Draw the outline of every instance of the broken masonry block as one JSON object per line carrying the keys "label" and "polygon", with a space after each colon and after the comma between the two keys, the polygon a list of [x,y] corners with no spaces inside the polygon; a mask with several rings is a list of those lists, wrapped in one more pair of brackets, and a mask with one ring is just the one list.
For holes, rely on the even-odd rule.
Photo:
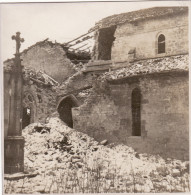
{"label": "broken masonry block", "polygon": [[107,145],[108,141],[109,140],[104,140],[100,142],[100,145]]}

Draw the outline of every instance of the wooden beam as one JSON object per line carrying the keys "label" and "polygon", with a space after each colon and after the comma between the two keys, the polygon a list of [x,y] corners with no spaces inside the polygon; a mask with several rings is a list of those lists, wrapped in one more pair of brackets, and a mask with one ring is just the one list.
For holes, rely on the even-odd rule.
{"label": "wooden beam", "polygon": [[74,51],[78,50],[78,52],[84,51],[92,47],[90,46],[82,50],[78,49],[80,48],[74,49],[70,48],[69,51]]}
{"label": "wooden beam", "polygon": [[76,45],[88,40],[94,37],[92,36],[87,39],[83,40],[81,40],[81,41],[76,43],[72,45],[69,45],[69,48]]}
{"label": "wooden beam", "polygon": [[81,46],[77,48],[73,48],[75,49],[79,49],[89,44],[87,43],[85,44],[84,44]]}
{"label": "wooden beam", "polygon": [[82,37],[91,33],[95,31],[96,30],[93,30],[89,32],[78,37],[64,44],[66,44],[66,45],[76,40],[77,40]]}
{"label": "wooden beam", "polygon": [[79,51],[84,51],[92,47],[90,46],[85,49]]}
{"label": "wooden beam", "polygon": [[52,85],[51,84],[47,84],[37,79],[35,79],[31,77],[30,78],[31,80],[36,82],[40,84],[48,85]]}
{"label": "wooden beam", "polygon": [[88,60],[69,60],[72,62],[77,62],[75,61],[80,62],[86,62],[90,60],[91,59],[86,59]]}
{"label": "wooden beam", "polygon": [[38,71],[41,73],[45,75],[54,82],[54,83],[59,84],[58,82],[51,77],[45,73],[41,71]]}

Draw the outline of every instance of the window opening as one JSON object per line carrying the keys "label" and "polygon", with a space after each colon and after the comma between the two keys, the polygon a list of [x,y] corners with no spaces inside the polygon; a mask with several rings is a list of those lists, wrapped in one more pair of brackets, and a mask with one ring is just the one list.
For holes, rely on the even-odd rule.
{"label": "window opening", "polygon": [[25,107],[27,108],[23,108],[23,112],[22,123],[22,129],[29,125],[31,120],[31,108]]}
{"label": "window opening", "polygon": [[160,34],[158,38],[158,54],[165,53],[165,36],[162,34]]}
{"label": "window opening", "polygon": [[116,28],[116,26],[112,26],[112,27],[102,29],[101,28],[99,32],[98,43],[98,60],[111,60],[111,54],[113,43],[115,39],[114,35]]}
{"label": "window opening", "polygon": [[132,135],[135,136],[141,136],[141,93],[139,89],[137,88],[135,88],[132,93],[131,101],[132,111]]}

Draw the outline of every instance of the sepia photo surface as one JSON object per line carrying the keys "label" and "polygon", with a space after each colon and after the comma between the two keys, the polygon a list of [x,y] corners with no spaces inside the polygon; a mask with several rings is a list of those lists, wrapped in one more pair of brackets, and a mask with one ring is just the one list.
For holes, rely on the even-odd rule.
{"label": "sepia photo surface", "polygon": [[2,77],[2,172],[3,194],[29,194],[40,193],[44,194],[101,193],[159,193],[190,192],[189,131],[189,18],[190,1],[186,1],[92,2],[83,2],[15,3],[0,3],[0,40],[1,44],[0,51]]}

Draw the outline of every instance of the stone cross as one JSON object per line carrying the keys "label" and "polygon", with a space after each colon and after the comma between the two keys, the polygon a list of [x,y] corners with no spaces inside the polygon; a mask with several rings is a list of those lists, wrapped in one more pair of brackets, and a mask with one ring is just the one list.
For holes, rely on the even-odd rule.
{"label": "stone cross", "polygon": [[24,171],[24,138],[22,135],[22,126],[21,121],[22,123],[23,101],[23,76],[20,55],[19,51],[21,44],[21,42],[24,42],[24,38],[20,38],[20,32],[17,32],[16,35],[12,36],[12,39],[16,41],[16,52],[14,61],[14,65],[8,74],[9,75],[5,75],[6,81],[4,86],[5,93],[3,94],[7,94],[6,90],[11,90],[11,95],[5,95],[5,99],[8,99],[8,106],[6,103],[4,108],[8,118],[7,136],[5,137],[4,144],[4,150],[5,148],[4,155],[4,160],[5,168],[4,172],[7,174],[22,172]]}
{"label": "stone cross", "polygon": [[21,42],[24,42],[24,39],[22,38],[20,38],[20,34],[22,33],[18,32],[17,31],[16,36],[14,35],[12,36],[12,40],[15,40],[16,42],[16,54],[19,54],[19,50],[21,45]]}

